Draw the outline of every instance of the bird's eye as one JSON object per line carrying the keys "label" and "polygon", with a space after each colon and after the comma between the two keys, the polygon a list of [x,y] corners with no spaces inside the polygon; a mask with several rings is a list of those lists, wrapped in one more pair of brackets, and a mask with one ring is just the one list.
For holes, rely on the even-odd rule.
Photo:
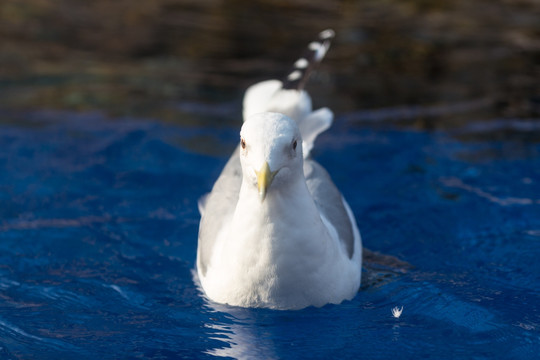
{"label": "bird's eye", "polygon": [[296,150],[297,146],[297,140],[294,140],[293,145],[292,143],[293,150]]}
{"label": "bird's eye", "polygon": [[242,149],[245,149],[246,148],[246,144],[244,139],[241,139],[241,145]]}

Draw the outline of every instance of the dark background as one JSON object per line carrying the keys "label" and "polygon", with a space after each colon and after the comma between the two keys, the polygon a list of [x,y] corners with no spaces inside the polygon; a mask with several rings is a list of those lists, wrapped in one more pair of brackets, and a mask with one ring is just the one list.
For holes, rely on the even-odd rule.
{"label": "dark background", "polygon": [[500,119],[539,119],[540,109],[540,2],[533,0],[461,0],[447,1],[425,0],[318,1],[296,0],[281,1],[155,0],[151,1],[109,0],[3,0],[0,4],[0,109],[34,109],[99,110],[112,117],[138,116],[190,124],[190,111],[205,111],[220,117],[213,126],[219,121],[232,124],[241,114],[241,97],[246,87],[259,80],[284,76],[308,43],[324,28],[333,28],[337,35],[330,52],[308,87],[316,106],[330,106],[338,115],[344,114],[358,121],[370,121],[370,117],[358,110],[391,109],[398,107],[396,112],[375,115],[376,119],[427,129],[457,127],[467,122]]}

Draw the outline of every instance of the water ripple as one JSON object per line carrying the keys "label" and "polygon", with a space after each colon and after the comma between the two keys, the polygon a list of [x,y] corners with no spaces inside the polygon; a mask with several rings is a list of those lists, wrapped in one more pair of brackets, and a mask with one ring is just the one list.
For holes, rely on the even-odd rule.
{"label": "water ripple", "polygon": [[515,197],[499,197],[480,188],[469,185],[465,183],[460,179],[456,177],[442,177],[438,180],[447,187],[461,189],[474,194],[485,199],[502,206],[519,205],[531,205],[540,204],[540,199],[521,198]]}
{"label": "water ripple", "polygon": [[0,318],[0,334],[2,334],[2,337],[7,336],[18,338],[21,340],[23,339],[30,342],[37,342],[41,344],[57,350],[66,350],[70,351],[77,350],[77,347],[69,343],[55,339],[47,338],[34,335],[29,333],[15,325],[12,324]]}

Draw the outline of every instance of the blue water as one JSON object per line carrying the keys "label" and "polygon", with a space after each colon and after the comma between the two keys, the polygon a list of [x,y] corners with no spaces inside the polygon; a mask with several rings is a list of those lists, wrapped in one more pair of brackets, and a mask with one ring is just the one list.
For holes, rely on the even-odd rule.
{"label": "blue water", "polygon": [[[488,141],[474,134],[491,131],[489,127],[474,126],[449,132],[425,132],[355,124],[343,117],[318,140],[315,157],[327,168],[355,211],[366,248],[381,254],[395,256],[410,266],[400,267],[366,263],[364,287],[351,302],[297,311],[276,311],[218,306],[205,299],[193,281],[198,225],[197,199],[210,189],[238,139],[238,128],[168,125],[149,119],[108,119],[98,113],[28,112],[0,114],[0,341],[0,359],[96,359],[147,358],[160,359],[233,357],[272,358],[457,359],[532,359],[540,352],[540,144],[526,139],[527,126],[508,140]],[[401,318],[393,318],[391,308],[403,307]]]}

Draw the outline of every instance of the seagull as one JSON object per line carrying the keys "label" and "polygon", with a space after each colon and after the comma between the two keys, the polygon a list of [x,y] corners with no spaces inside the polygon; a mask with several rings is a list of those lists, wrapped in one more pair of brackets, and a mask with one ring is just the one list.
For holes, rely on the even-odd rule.
{"label": "seagull", "polygon": [[311,70],[324,57],[334,33],[330,29],[319,33],[318,40],[309,44],[307,55],[296,61],[293,69],[285,79],[264,81],[249,88],[244,98],[244,122],[240,132],[240,141],[209,194],[200,199],[199,206],[201,217],[199,231],[197,257],[197,273],[202,289],[211,301],[232,306],[267,308],[285,310],[301,309],[310,306],[321,307],[328,303],[337,304],[353,298],[359,290],[361,280],[362,246],[360,234],[352,211],[324,168],[309,156],[316,137],[331,125],[333,114],[327,107],[312,112],[310,96],[302,89]]}

